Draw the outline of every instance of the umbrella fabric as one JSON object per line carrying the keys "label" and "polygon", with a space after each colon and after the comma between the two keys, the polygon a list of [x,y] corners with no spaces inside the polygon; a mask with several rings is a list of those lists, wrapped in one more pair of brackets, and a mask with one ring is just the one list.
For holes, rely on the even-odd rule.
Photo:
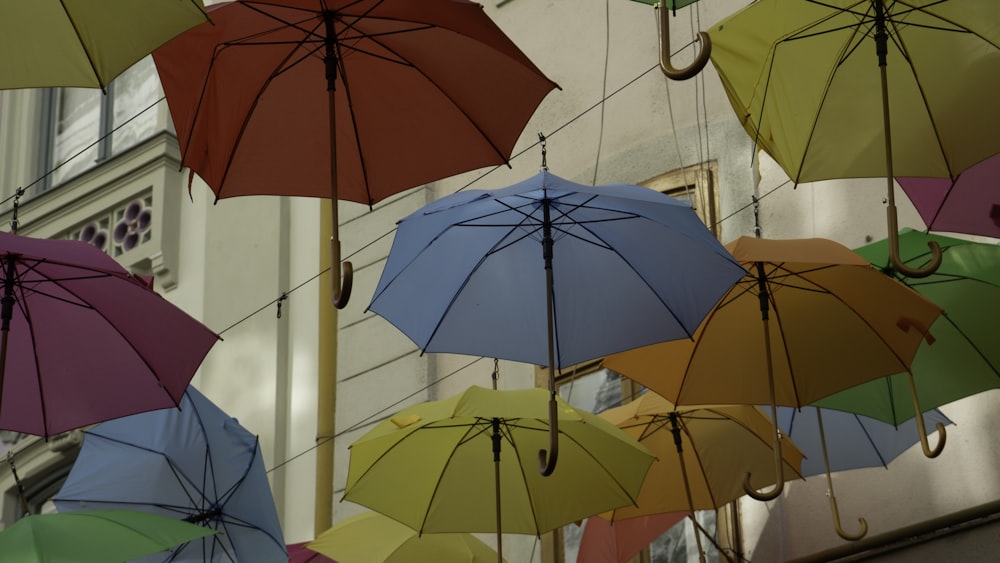
{"label": "umbrella fabric", "polygon": [[1000,89],[1000,24],[994,0],[916,0],[905,2],[878,0],[832,0],[821,2],[794,0],[758,0],[708,29],[713,43],[712,57],[734,110],[749,134],[797,183],[836,178],[887,177],[880,67],[875,44],[876,5],[883,9],[888,34],[886,60],[888,106],[891,112],[892,176],[953,178],[960,172],[1000,150],[1000,107],[992,94]]}
{"label": "umbrella fabric", "polygon": [[[335,156],[337,198],[370,205],[400,191],[465,171],[506,162],[525,124],[546,94],[556,87],[487,16],[480,5],[464,0],[307,0],[247,1],[218,3],[209,7],[212,22],[191,30],[153,53],[180,142],[183,164],[198,174],[220,198],[260,194],[331,197],[331,158]],[[331,48],[334,83],[328,85],[324,54]],[[335,154],[331,151],[330,106],[335,107]]]}
{"label": "umbrella fabric", "polygon": [[0,51],[6,54],[0,60],[0,89],[55,87],[106,87],[114,78],[174,36],[208,20],[202,0],[103,0],[98,3],[88,0],[35,0],[28,2],[6,2],[0,13]]}
{"label": "umbrella fabric", "polygon": [[[899,274],[888,265],[886,241],[878,241],[855,250],[898,282],[906,285],[944,308],[944,313],[931,327],[935,343],[922,345],[917,352],[910,370],[921,409],[930,409],[990,389],[1000,387],[1000,348],[997,344],[996,322],[1000,314],[1000,246],[973,242],[905,229],[900,236],[900,256],[909,263],[919,266],[927,259],[927,241],[936,241],[943,250],[942,266],[932,275],[924,278],[912,278]],[[908,373],[900,372],[842,392],[817,402],[818,406],[858,413],[893,424],[898,424],[915,416]]]}
{"label": "umbrella fabric", "polygon": [[288,544],[286,547],[289,556],[288,563],[336,563],[335,561],[323,555],[312,550],[307,547],[308,542],[300,542],[293,544]]}
{"label": "umbrella fabric", "polygon": [[[927,331],[941,313],[941,308],[912,290],[878,272],[865,259],[844,246],[827,239],[779,240],[741,237],[726,246],[750,273],[732,288],[709,314],[691,340],[670,341],[605,357],[604,366],[637,381],[676,404],[773,404],[802,407],[843,389],[908,369]],[[774,403],[770,399],[768,380],[774,376]],[[765,302],[769,320],[762,320]]]}
{"label": "umbrella fabric", "polygon": [[[631,185],[582,186],[544,171],[513,186],[497,190],[468,190],[439,199],[401,220],[370,309],[391,322],[425,351],[487,356],[549,366],[548,344],[555,345],[555,365],[563,367],[646,344],[690,336],[718,298],[745,273],[686,204],[653,190]],[[550,231],[552,291],[550,295],[543,244]],[[553,342],[548,337],[547,297],[552,298]]]}
{"label": "umbrella fabric", "polygon": [[[778,407],[778,425],[803,453],[802,476],[807,477],[826,474],[824,453],[816,411],[821,412],[826,452],[831,472],[843,471],[871,467],[888,467],[889,463],[919,441],[916,424],[913,419],[901,423],[898,427],[866,416],[829,409]],[[935,408],[924,413],[924,418],[932,423],[953,424],[944,414]]]}
{"label": "umbrella fabric", "polygon": [[85,432],[84,445],[68,477],[54,500],[59,511],[73,511],[94,508],[126,508],[145,511],[197,523],[220,532],[215,536],[187,544],[172,553],[153,556],[142,561],[201,562],[253,561],[263,563],[285,563],[288,558],[257,438],[218,408],[193,387],[189,387],[179,408],[140,414],[100,424]]}
{"label": "umbrella fabric", "polygon": [[[474,386],[448,399],[418,404],[379,424],[351,445],[345,499],[374,509],[420,532],[495,532],[537,535],[598,513],[633,503],[653,458],[647,450],[613,425],[588,412],[572,408],[558,397],[559,436],[561,462],[549,477],[538,474],[536,451],[548,443],[548,393],[542,389],[498,391]],[[495,442],[498,461],[494,457],[494,421],[500,438]],[[497,494],[501,495],[499,515],[497,509]]]}
{"label": "umbrella fabric", "polygon": [[0,278],[8,305],[0,316],[9,318],[0,325],[4,332],[0,365],[3,369],[0,428],[47,437],[87,425],[140,412],[176,406],[206,354],[219,338],[216,334],[153,291],[148,281],[131,275],[111,257],[86,242],[37,239],[0,232]]}
{"label": "umbrella fabric", "polygon": [[23,563],[104,563],[111,561],[124,561],[173,548],[178,545],[214,534],[213,530],[171,518],[141,512],[124,510],[91,510],[87,511],[24,516],[0,532],[0,552],[4,561]]}
{"label": "umbrella fabric", "polygon": [[1000,176],[1000,154],[980,162],[958,175],[955,179],[931,178],[897,177],[897,181],[920,215],[927,227],[931,231],[972,234],[1000,239],[1000,186],[995,179]]}
{"label": "umbrella fabric", "polygon": [[689,515],[686,511],[651,515],[613,522],[597,517],[587,518],[581,538],[576,563],[626,563],[654,540]]}
{"label": "umbrella fabric", "polygon": [[[770,419],[754,405],[727,405],[678,407],[653,392],[646,392],[637,399],[625,405],[601,412],[598,416],[622,429],[649,449],[657,458],[646,477],[635,506],[623,507],[603,516],[616,522],[641,516],[669,512],[701,510],[714,510],[744,495],[743,480],[747,472],[753,475],[752,484],[756,490],[774,484],[772,437]],[[783,438],[782,451],[785,479],[799,478],[802,455],[789,438]],[[680,454],[676,441],[680,438]]]}
{"label": "umbrella fabric", "polygon": [[324,532],[307,545],[310,549],[324,554],[341,563],[493,563],[497,561],[497,552],[470,533],[419,534],[414,530],[379,513],[368,512],[345,519]]}

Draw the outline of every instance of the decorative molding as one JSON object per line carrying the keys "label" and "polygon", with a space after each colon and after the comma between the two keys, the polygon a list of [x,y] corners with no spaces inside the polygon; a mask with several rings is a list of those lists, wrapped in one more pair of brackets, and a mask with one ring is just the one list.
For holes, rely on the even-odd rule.
{"label": "decorative molding", "polygon": [[180,208],[185,176],[179,166],[179,151],[175,136],[163,132],[58,187],[22,203],[19,210],[20,234],[42,238],[85,240],[105,251],[133,274],[154,276],[157,291],[168,291],[176,286],[179,260]]}

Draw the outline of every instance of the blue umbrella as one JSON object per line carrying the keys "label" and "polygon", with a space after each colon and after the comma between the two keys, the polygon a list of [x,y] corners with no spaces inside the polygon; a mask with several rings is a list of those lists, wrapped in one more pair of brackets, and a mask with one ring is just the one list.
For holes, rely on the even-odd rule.
{"label": "blue umbrella", "polygon": [[[573,183],[545,171],[504,189],[462,191],[431,203],[401,221],[380,280],[369,307],[410,337],[423,351],[477,355],[550,366],[550,409],[555,409],[554,370],[631,348],[674,339],[689,338],[714,304],[745,272],[701,221],[690,206],[655,190],[633,185],[618,184],[594,187]],[[554,468],[558,432],[553,411],[550,426],[551,449],[541,473],[548,475]]]}
{"label": "blue umbrella", "polygon": [[54,499],[59,512],[101,508],[139,510],[177,518],[216,530],[221,533],[182,545],[171,552],[148,556],[143,562],[166,561],[230,562],[243,561],[286,563],[288,556],[264,467],[258,439],[196,390],[189,386],[178,409],[167,409],[139,414],[102,423],[85,432],[84,445],[65,483]]}
{"label": "blue umbrella", "polygon": [[[857,540],[867,533],[867,523],[864,518],[859,518],[860,531],[853,534],[844,531],[840,524],[838,511],[830,472],[880,466],[887,467],[888,463],[921,440],[916,419],[910,418],[897,426],[861,415],[817,407],[806,407],[802,409],[787,407],[777,407],[778,427],[796,444],[806,457],[802,462],[801,473],[804,477],[827,474],[828,490],[836,530],[844,539]],[[950,420],[939,410],[933,409],[924,413],[924,418],[932,423],[951,424]]]}

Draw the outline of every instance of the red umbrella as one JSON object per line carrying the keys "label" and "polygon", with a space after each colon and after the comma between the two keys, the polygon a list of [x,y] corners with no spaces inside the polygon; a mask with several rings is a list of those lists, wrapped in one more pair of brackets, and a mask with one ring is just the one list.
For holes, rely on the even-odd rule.
{"label": "red umbrella", "polygon": [[196,370],[219,336],[154,292],[148,279],[134,277],[108,255],[86,242],[38,239],[0,232],[0,281],[2,285],[2,306],[0,310],[0,428],[47,437],[94,423],[146,411],[177,406]]}
{"label": "red umbrella", "polygon": [[577,563],[624,563],[691,513],[685,512],[669,512],[656,514],[612,522],[599,517],[587,518],[578,553]]}
{"label": "red umbrella", "polygon": [[900,178],[896,179],[917,210],[930,231],[961,233],[1000,238],[1000,181],[1000,154],[984,160],[961,173],[954,181],[946,178]]}
{"label": "red umbrella", "polygon": [[[182,162],[206,181],[219,198],[267,194],[342,199],[370,205],[406,189],[477,168],[505,163],[529,118],[547,93],[556,87],[487,16],[480,5],[466,0],[245,0],[214,5],[208,9],[213,22],[193,28],[153,53],[181,146]],[[332,297],[339,308],[347,304],[352,267],[345,261],[343,287],[335,280]],[[332,243],[333,265],[340,262],[339,240]],[[332,205],[334,229],[338,223],[337,204]]]}

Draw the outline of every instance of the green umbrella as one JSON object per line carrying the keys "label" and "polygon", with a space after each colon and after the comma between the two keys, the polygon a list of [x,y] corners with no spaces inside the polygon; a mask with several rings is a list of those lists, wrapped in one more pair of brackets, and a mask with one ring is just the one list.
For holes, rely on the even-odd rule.
{"label": "green umbrella", "polygon": [[[1000,387],[1000,348],[997,344],[996,322],[1000,312],[1000,246],[969,241],[904,229],[899,236],[900,258],[910,266],[921,267],[930,259],[927,243],[936,242],[942,249],[942,263],[936,272],[928,277],[916,278],[903,275],[893,268],[888,256],[888,241],[883,240],[855,250],[889,275],[943,307],[945,312],[930,328],[933,344],[924,343],[918,350],[909,373],[902,373],[863,384],[818,401],[815,405],[864,415],[894,424],[907,420],[917,413],[990,389]],[[935,457],[943,448],[946,435],[942,424],[937,424],[940,441],[935,449],[930,449],[922,417],[916,417],[925,455]]]}
{"label": "green umbrella", "polygon": [[119,510],[90,510],[75,512],[25,516],[0,533],[0,550],[4,561],[16,561],[20,563],[104,563],[111,561],[125,561],[168,550],[183,543],[215,533],[215,531],[177,519],[143,512]]}
{"label": "green umbrella", "polygon": [[675,15],[678,8],[682,8],[694,3],[699,0],[633,0],[637,2],[653,6],[658,8],[659,28],[660,67],[663,73],[670,78],[676,80],[683,80],[691,78],[700,72],[707,64],[710,58],[711,50],[711,41],[709,35],[704,32],[698,32],[697,36],[703,48],[698,52],[690,65],[679,69],[673,66],[671,62],[668,10]]}

